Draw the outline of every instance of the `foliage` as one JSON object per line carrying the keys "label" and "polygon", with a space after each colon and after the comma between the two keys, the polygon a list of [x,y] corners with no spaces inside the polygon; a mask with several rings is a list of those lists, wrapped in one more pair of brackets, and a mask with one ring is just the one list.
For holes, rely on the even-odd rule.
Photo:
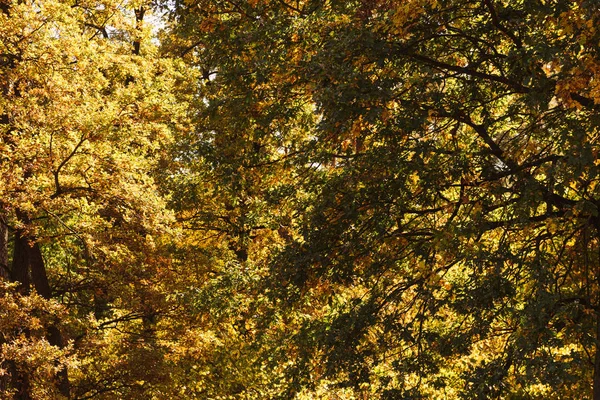
{"label": "foliage", "polygon": [[[64,305],[66,314],[44,332],[29,326],[25,318],[16,337],[11,326],[3,326],[3,368],[12,368],[2,385],[17,390],[16,398],[43,398],[36,390],[44,386],[52,394],[53,380],[46,380],[41,386],[29,372],[31,361],[27,352],[37,352],[45,334],[57,355],[40,351],[38,357],[48,353],[47,363],[59,360],[67,349],[70,362],[55,378],[62,396],[73,398],[135,398],[158,391],[168,373],[162,366],[164,347],[154,341],[153,325],[157,315],[170,314],[174,306],[167,304],[164,292],[171,283],[168,258],[163,257],[164,240],[176,234],[170,227],[173,216],[153,178],[184,104],[174,102],[173,88],[185,78],[177,61],[158,56],[157,50],[150,40],[150,29],[141,25],[144,5],[116,2],[72,4],[66,1],[51,1],[6,3],[0,16],[0,40],[3,46],[2,78],[4,95],[0,101],[3,186],[1,190],[3,219],[10,229],[13,243],[10,278],[17,282],[24,302],[42,302],[32,290],[51,304],[34,306],[42,310],[57,301]],[[142,366],[147,364],[157,366],[149,370]]]}
{"label": "foliage", "polygon": [[595,1],[415,0],[400,2],[385,0],[188,0],[180,2],[44,1],[0,2],[0,70],[3,94],[0,100],[1,223],[10,233],[0,243],[3,300],[0,309],[0,386],[9,398],[210,398],[387,399],[410,398],[600,398],[600,333],[598,141],[600,16]]}
{"label": "foliage", "polygon": [[[284,398],[342,388],[357,396],[386,398],[588,396],[594,368],[597,280],[596,106],[595,12],[593,2],[495,2],[413,1],[400,4],[384,1],[321,2],[302,1],[194,2],[180,4],[173,23],[180,33],[170,45],[205,75],[201,91],[198,156],[211,172],[230,167],[218,181],[219,193],[243,194],[244,183],[269,176],[271,164],[256,171],[243,163],[263,154],[292,176],[285,210],[292,220],[291,231],[279,236],[284,246],[266,259],[269,267],[259,284],[269,304],[258,323],[270,327],[259,335],[267,360],[283,368],[270,369]],[[259,191],[251,192],[260,199],[270,198]],[[281,182],[291,179],[281,170]]]}

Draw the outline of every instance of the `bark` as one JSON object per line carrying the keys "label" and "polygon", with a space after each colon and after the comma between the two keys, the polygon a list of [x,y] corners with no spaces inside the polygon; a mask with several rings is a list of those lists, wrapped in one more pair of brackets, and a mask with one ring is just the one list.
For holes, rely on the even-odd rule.
{"label": "bark", "polygon": [[31,244],[27,243],[28,247],[29,258],[31,282],[37,293],[46,299],[51,299],[51,291],[45,268],[44,262],[39,245],[37,243]]}
{"label": "bark", "polygon": [[20,373],[17,368],[15,363],[12,361],[10,361],[9,372],[11,377],[13,381],[12,383],[13,387],[16,391],[13,397],[14,400],[32,400],[30,393],[30,383],[27,374]]}
{"label": "bark", "polygon": [[[141,30],[141,25],[146,11],[144,7],[142,5],[141,7],[135,10],[136,28],[137,30]],[[141,43],[139,39],[135,39],[133,43],[134,48],[133,50],[133,54],[136,55],[140,55]]]}
{"label": "bark", "polygon": [[[600,299],[597,299],[596,306],[596,325],[595,340],[596,344],[595,349],[594,367],[593,382],[593,400],[600,400],[600,314],[598,311],[598,307],[600,304]],[[596,290],[600,289],[600,248],[598,248],[598,264],[596,268],[596,274],[595,278],[596,286]],[[600,218],[596,217],[594,222],[595,222],[596,233],[600,238]]]}
{"label": "bark", "polygon": [[29,267],[29,257],[28,244],[26,238],[23,237],[21,233],[17,232],[15,235],[13,254],[13,260],[10,273],[11,281],[20,283],[20,290],[24,293],[28,292],[30,288]]}
{"label": "bark", "polygon": [[596,344],[594,365],[593,388],[593,400],[600,400],[600,315],[596,315]]}
{"label": "bark", "polygon": [[9,253],[8,238],[8,227],[4,216],[0,214],[0,280],[10,280],[10,274],[8,266],[9,262],[8,251]]}

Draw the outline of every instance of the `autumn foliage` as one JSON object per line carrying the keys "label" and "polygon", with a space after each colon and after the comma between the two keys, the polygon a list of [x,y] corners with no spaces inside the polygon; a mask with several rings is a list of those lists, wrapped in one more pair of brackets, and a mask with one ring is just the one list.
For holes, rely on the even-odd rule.
{"label": "autumn foliage", "polygon": [[600,12],[596,1],[488,0],[192,0],[169,2],[138,0],[0,0],[0,398],[9,399],[544,399],[584,398],[600,400],[600,147],[598,127],[600,123]]}

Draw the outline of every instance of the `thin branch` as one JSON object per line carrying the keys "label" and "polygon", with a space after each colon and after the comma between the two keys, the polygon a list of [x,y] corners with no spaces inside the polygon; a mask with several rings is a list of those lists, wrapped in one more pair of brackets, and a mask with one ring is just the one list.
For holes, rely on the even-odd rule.
{"label": "thin branch", "polygon": [[283,0],[276,0],[285,7],[288,8],[293,11],[296,12],[301,15],[304,15],[304,11],[292,5],[287,3]]}
{"label": "thin branch", "polygon": [[63,193],[59,180],[59,175],[61,170],[74,156],[77,152],[77,151],[87,139],[87,135],[85,133],[80,139],[68,156],[59,164],[54,174],[55,188],[56,188],[55,193],[50,197],[54,198]]}
{"label": "thin branch", "polygon": [[507,36],[518,48],[522,48],[522,41],[505,27],[501,24],[492,3],[492,0],[483,0],[483,2],[487,7],[490,13],[492,20],[493,25],[499,30]]}
{"label": "thin branch", "polygon": [[480,78],[490,81],[492,81],[504,84],[514,89],[518,93],[529,93],[532,89],[517,82],[510,80],[503,76],[480,72],[468,67],[463,67],[438,61],[423,55],[412,53],[407,53],[408,56],[427,65],[439,68],[443,70],[453,71],[458,73]]}
{"label": "thin branch", "polygon": [[101,26],[91,23],[85,22],[84,25],[89,27],[95,29],[101,33],[104,39],[109,39],[109,36],[105,26]]}

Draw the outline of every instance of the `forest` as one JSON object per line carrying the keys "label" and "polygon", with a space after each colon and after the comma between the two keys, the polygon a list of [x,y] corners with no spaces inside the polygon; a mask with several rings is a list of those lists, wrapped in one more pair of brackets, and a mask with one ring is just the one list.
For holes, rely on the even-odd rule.
{"label": "forest", "polygon": [[5,400],[226,399],[354,400],[439,399],[600,399],[600,4],[593,0],[0,0],[0,398]]}

